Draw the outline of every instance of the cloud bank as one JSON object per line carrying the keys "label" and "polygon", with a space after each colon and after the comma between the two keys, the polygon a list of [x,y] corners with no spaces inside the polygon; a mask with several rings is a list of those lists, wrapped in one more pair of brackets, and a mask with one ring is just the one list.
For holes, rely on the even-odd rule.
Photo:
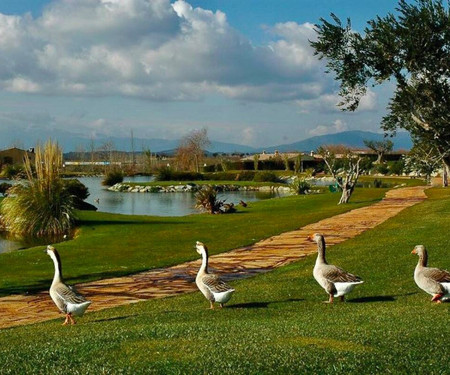
{"label": "cloud bank", "polygon": [[0,15],[0,88],[4,91],[52,95],[108,96],[117,95],[159,101],[186,101],[199,100],[210,94],[218,94],[238,100],[264,101],[309,101],[330,96],[331,79],[323,74],[323,65],[314,56],[308,40],[316,38],[312,24],[280,23],[268,29],[273,37],[272,41],[263,45],[255,45],[230,25],[224,13],[195,8],[185,1],[179,0],[172,3],[168,0],[55,0],[46,7],[40,17]]}

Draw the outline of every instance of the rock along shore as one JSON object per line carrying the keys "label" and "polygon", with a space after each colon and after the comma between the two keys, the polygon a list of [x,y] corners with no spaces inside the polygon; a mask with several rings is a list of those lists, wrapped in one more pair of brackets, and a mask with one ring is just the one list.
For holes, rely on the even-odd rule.
{"label": "rock along shore", "polygon": [[[166,186],[154,185],[150,186],[132,185],[124,183],[118,183],[108,188],[109,191],[120,192],[143,193],[166,193],[189,192],[194,193],[198,191],[208,184],[194,184],[192,183]],[[290,192],[290,188],[286,186],[252,186],[230,185],[222,185],[213,185],[217,191],[222,192],[245,191],[273,192],[288,193]]]}

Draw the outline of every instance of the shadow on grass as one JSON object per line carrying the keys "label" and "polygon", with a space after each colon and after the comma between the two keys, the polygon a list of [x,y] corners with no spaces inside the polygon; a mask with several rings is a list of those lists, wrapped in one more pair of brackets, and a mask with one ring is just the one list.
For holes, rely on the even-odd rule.
{"label": "shadow on grass", "polygon": [[270,304],[279,303],[293,302],[304,301],[304,299],[298,298],[300,299],[293,298],[291,298],[286,300],[280,301],[260,302],[255,302],[236,304],[227,306],[227,308],[239,309],[240,308],[267,308]]}
{"label": "shadow on grass", "polygon": [[347,300],[348,303],[365,303],[384,302],[391,302],[395,301],[398,297],[404,297],[412,295],[417,294],[417,292],[413,292],[409,293],[398,295],[373,296],[363,297]]}
{"label": "shadow on grass", "polygon": [[162,225],[187,224],[190,222],[182,221],[169,221],[147,220],[81,220],[76,223],[78,227],[79,226],[87,226],[92,227],[106,225],[151,225],[151,224],[155,225]]}
{"label": "shadow on grass", "polygon": [[121,316],[108,318],[98,319],[97,319],[85,324],[99,323],[104,322],[116,321],[123,320],[137,316],[137,314],[133,314],[131,315]]}

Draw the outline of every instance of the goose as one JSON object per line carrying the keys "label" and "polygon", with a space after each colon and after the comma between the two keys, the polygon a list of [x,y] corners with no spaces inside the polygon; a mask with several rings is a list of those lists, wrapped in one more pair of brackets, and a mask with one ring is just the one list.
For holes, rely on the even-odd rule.
{"label": "goose", "polygon": [[351,292],[356,285],[363,283],[363,280],[359,277],[347,272],[341,268],[327,263],[325,256],[326,247],[324,237],[320,234],[315,234],[311,235],[307,238],[317,243],[318,256],[314,267],[313,274],[315,279],[329,295],[329,300],[325,303],[333,303],[334,297],[340,297],[341,301],[345,301],[345,295]]}
{"label": "goose", "polygon": [[450,272],[442,269],[427,267],[427,263],[428,257],[426,248],[422,245],[418,245],[410,252],[419,256],[419,260],[414,273],[414,279],[418,287],[433,296],[431,301],[439,303],[450,299]]}
{"label": "goose", "polygon": [[69,286],[64,283],[62,275],[62,266],[59,254],[53,246],[49,245],[45,251],[50,256],[53,261],[55,269],[54,278],[49,291],[52,299],[55,304],[66,317],[63,325],[72,324],[76,323],[72,316],[82,316],[91,303]]}
{"label": "goose", "polygon": [[244,206],[244,208],[248,206],[246,202],[242,200],[241,199],[239,203],[243,208]]}
{"label": "goose", "polygon": [[202,257],[202,263],[196,277],[196,284],[202,293],[210,302],[210,308],[214,310],[214,302],[219,302],[221,309],[225,303],[229,301],[235,290],[220,279],[218,275],[210,273],[208,273],[208,249],[202,242],[196,241],[196,250]]}

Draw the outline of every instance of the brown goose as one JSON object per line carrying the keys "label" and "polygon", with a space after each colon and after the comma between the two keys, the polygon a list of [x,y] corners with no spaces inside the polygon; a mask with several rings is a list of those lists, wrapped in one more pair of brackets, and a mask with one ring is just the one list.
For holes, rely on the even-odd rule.
{"label": "brown goose", "polygon": [[210,308],[214,310],[214,302],[219,303],[222,308],[223,304],[229,301],[235,290],[220,279],[218,275],[212,274],[208,272],[208,251],[205,245],[197,240],[196,245],[196,249],[198,253],[202,255],[202,264],[198,272],[196,279],[196,283],[199,289],[202,293],[210,302]]}
{"label": "brown goose", "polygon": [[321,235],[316,233],[307,237],[318,244],[318,255],[313,272],[313,275],[316,280],[325,290],[329,295],[329,300],[324,302],[333,303],[334,297],[340,297],[342,301],[346,300],[344,296],[352,291],[356,285],[363,283],[363,280],[359,277],[349,273],[342,269],[336,266],[328,264],[325,257],[325,253],[326,247],[324,237]]}
{"label": "brown goose", "polygon": [[63,325],[67,325],[68,323],[75,324],[74,316],[82,316],[91,303],[82,296],[74,291],[71,287],[65,284],[62,277],[62,267],[59,254],[55,248],[49,245],[45,251],[52,259],[54,263],[55,271],[54,277],[49,291],[52,299],[61,312],[65,314],[66,318]]}
{"label": "brown goose", "polygon": [[412,250],[412,254],[416,254],[420,257],[414,273],[414,279],[418,287],[434,297],[430,300],[438,303],[450,299],[450,272],[436,268],[427,267],[427,263],[428,257],[426,248],[422,245],[418,245]]}

